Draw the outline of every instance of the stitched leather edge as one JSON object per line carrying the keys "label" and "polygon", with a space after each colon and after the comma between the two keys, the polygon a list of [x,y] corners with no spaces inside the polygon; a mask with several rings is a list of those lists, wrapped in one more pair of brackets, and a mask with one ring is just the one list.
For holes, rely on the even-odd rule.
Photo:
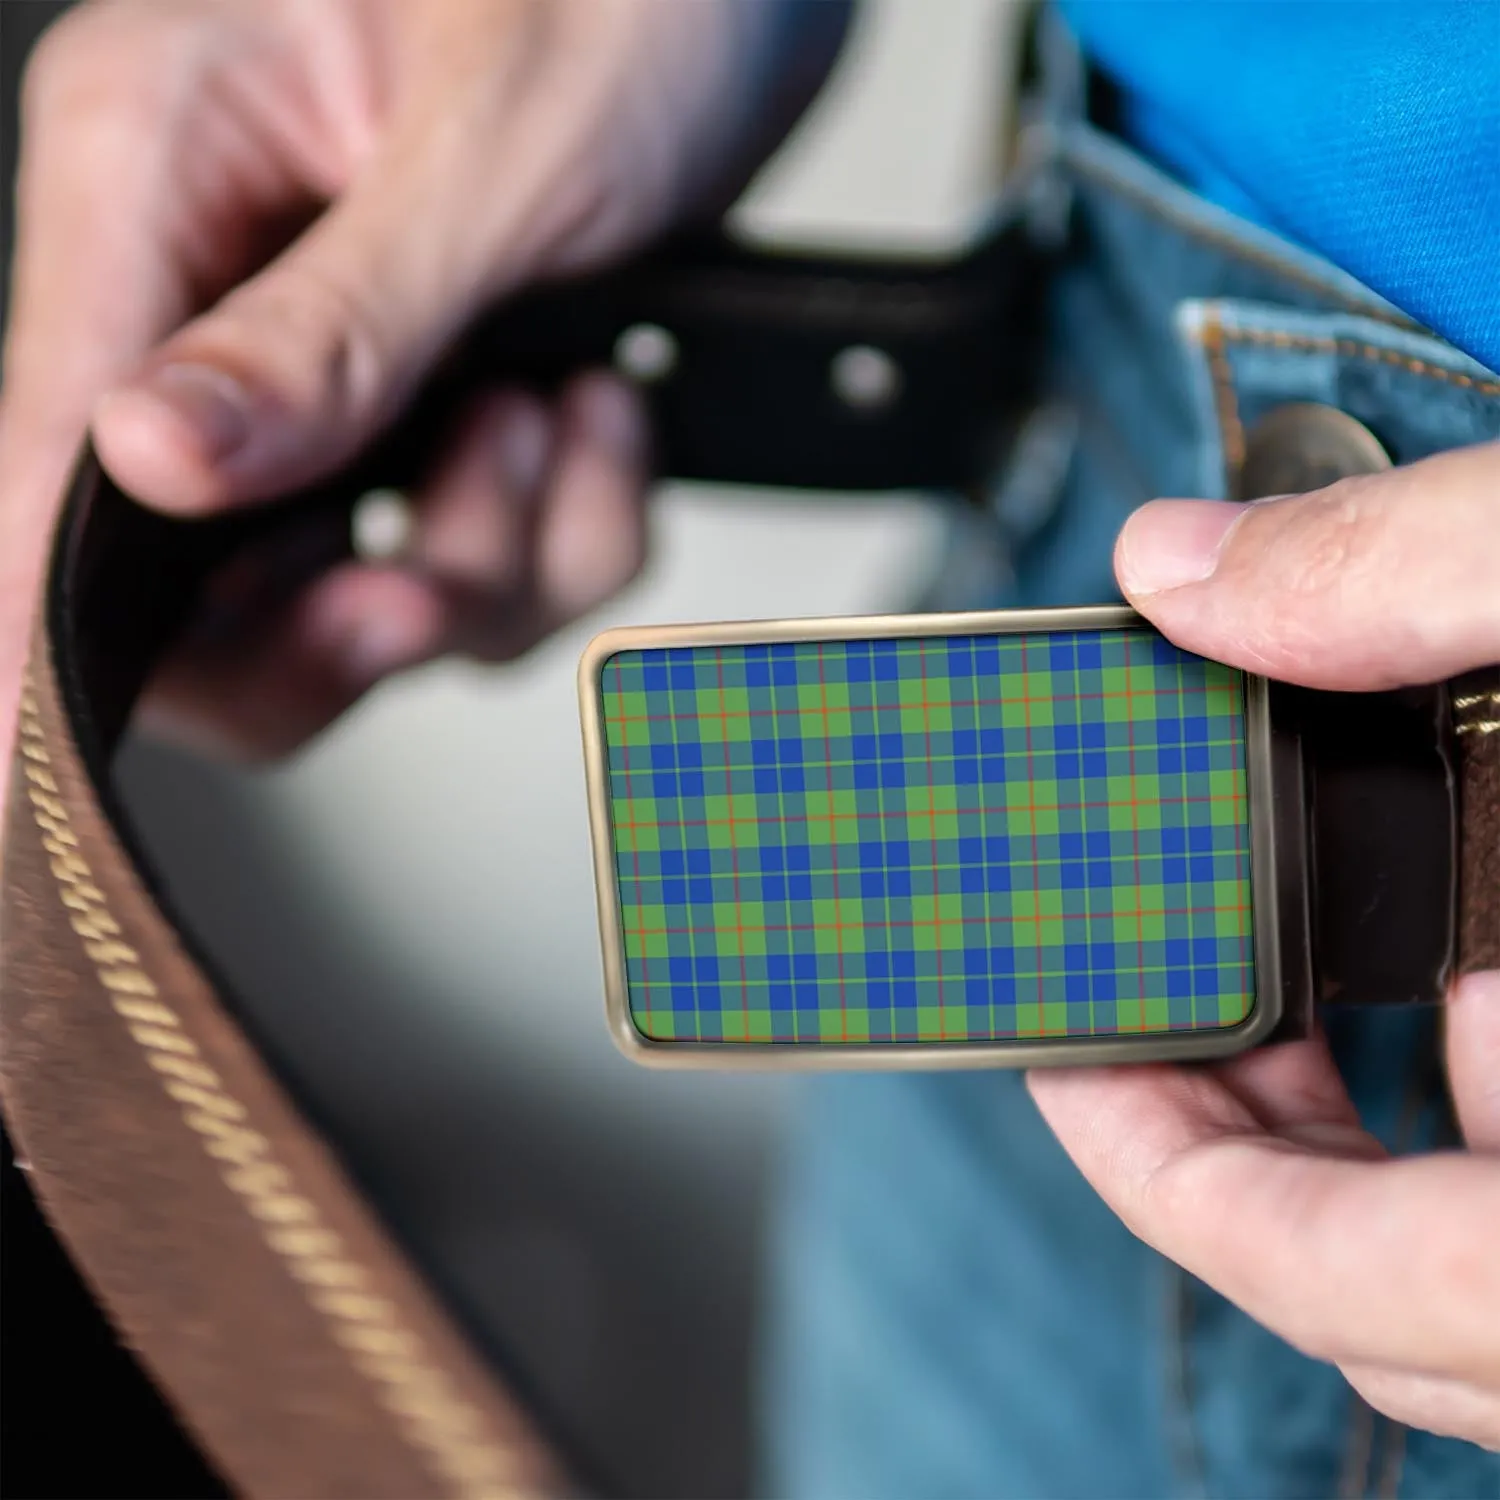
{"label": "stitched leather edge", "polygon": [[[304,1122],[298,1118],[157,916],[102,817],[60,711],[46,641],[38,642],[25,686],[15,760],[7,859],[32,871],[6,880],[6,986],[0,994],[6,1116],[33,1164],[32,1186],[102,1302],[236,1490],[247,1495],[454,1495],[469,1500],[505,1500],[560,1491],[559,1470],[513,1403],[477,1364]],[[237,1348],[205,1351],[203,1287],[244,1307]],[[145,1151],[79,1121],[121,1095],[128,1104],[122,1124],[144,1137]],[[144,1065],[138,1079],[103,1028],[110,1026]],[[164,961],[173,970],[168,1007],[153,975]],[[26,976],[59,971],[64,985],[27,985]],[[169,1240],[151,1241],[163,1212],[173,1219]],[[62,1070],[82,1109],[56,1086]],[[203,1191],[216,1177],[224,1197]],[[45,881],[58,902],[48,909]]]}

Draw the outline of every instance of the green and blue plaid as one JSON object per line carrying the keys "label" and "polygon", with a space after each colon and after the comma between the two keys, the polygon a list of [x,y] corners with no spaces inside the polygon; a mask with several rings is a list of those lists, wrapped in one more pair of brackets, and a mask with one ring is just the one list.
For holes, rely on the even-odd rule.
{"label": "green and blue plaid", "polygon": [[1183,652],[1145,628],[999,635],[733,645],[618,652],[602,668],[602,712],[630,1014],[641,1035],[660,1042],[935,1043],[1197,1031],[1237,1025],[1251,1013],[1254,993],[1242,674]]}

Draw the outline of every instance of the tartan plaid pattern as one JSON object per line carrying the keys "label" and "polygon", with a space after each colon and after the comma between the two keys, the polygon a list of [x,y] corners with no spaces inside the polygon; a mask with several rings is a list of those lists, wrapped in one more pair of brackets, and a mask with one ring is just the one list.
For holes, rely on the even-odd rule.
{"label": "tartan plaid pattern", "polygon": [[1202,1030],[1241,1023],[1254,1005],[1242,675],[1185,653],[1147,629],[697,647],[619,652],[605,663],[600,686],[631,1019],[644,1037],[662,1041],[825,1043],[948,1042]]}

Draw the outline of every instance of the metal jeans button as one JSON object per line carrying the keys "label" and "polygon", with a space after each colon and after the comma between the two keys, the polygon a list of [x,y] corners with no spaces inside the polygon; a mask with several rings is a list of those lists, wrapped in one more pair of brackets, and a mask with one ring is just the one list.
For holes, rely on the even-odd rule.
{"label": "metal jeans button", "polygon": [[1360,422],[1334,407],[1312,403],[1294,403],[1275,408],[1253,426],[1247,435],[1244,458],[1234,484],[1234,498],[1241,501],[1273,495],[1294,494],[1315,490],[1346,476],[1376,472],[1391,467],[1391,460],[1377,438]]}

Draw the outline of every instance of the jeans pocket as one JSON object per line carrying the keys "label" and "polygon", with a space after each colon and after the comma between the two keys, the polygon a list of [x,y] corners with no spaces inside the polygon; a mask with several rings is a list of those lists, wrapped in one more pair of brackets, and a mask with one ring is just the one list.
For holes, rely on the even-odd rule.
{"label": "jeans pocket", "polygon": [[1178,304],[1176,324],[1190,367],[1202,441],[1198,460],[1199,494],[1225,497],[1245,452],[1246,434],[1279,406],[1313,402],[1343,411],[1370,429],[1397,465],[1452,448],[1500,438],[1500,378],[1445,342],[1379,320],[1341,312],[1309,312],[1269,304],[1229,299],[1192,299]]}

